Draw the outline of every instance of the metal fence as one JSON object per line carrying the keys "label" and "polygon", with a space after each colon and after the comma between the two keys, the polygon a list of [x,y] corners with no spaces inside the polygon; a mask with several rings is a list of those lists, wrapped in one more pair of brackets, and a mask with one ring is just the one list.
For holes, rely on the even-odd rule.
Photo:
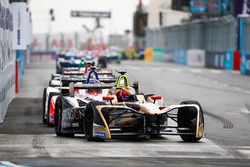
{"label": "metal fence", "polygon": [[[224,16],[226,17],[205,20],[199,21],[194,21],[180,25],[158,28],[160,29],[146,29],[146,47],[160,48],[171,49],[176,49],[180,48],[185,49],[200,49],[208,51],[215,51],[217,52],[229,50],[233,50],[237,49],[237,20],[232,16]],[[244,31],[249,31],[249,28],[247,29]]]}
{"label": "metal fence", "polygon": [[249,16],[247,17],[243,17],[241,18],[242,22],[242,28],[241,30],[242,32],[240,36],[241,36],[241,40],[240,38],[242,45],[240,48],[240,49],[242,52],[250,54],[250,18]]}

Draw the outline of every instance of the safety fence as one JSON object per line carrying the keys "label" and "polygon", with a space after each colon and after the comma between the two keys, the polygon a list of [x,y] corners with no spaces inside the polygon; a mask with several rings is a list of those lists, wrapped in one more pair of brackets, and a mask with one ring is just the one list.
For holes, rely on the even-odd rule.
{"label": "safety fence", "polygon": [[[249,62],[248,54],[250,53],[249,40],[250,42],[250,26],[249,17],[245,17],[237,19],[232,16],[227,16],[223,17],[189,22],[184,24],[156,29],[146,29],[146,47],[144,60],[149,61],[162,61],[171,62],[179,64],[183,64],[191,66],[231,70],[241,70],[243,74],[248,74]],[[242,48],[238,50],[239,38],[240,34],[242,36],[241,43]],[[246,60],[243,64],[243,59],[244,55]],[[239,28],[239,24],[242,24],[242,29]]]}

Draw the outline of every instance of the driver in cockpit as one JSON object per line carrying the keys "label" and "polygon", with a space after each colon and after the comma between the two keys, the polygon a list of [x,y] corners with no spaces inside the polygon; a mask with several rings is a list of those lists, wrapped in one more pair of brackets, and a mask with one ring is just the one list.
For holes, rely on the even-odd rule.
{"label": "driver in cockpit", "polygon": [[127,73],[124,71],[120,71],[119,73],[121,74],[118,78],[114,87],[110,89],[108,94],[111,95],[116,95],[118,102],[135,101],[137,101],[134,88],[131,87],[127,76],[125,74]]}

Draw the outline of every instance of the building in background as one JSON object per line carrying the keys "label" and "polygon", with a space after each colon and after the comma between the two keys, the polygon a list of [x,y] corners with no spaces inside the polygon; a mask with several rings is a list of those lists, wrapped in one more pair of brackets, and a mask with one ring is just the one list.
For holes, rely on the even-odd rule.
{"label": "building in background", "polygon": [[199,19],[215,17],[220,17],[228,15],[232,15],[236,17],[240,14],[244,14],[248,11],[250,5],[250,0],[172,0],[172,2],[171,9],[179,11],[190,12],[192,15],[191,19]]}
{"label": "building in background", "polygon": [[133,17],[133,27],[134,43],[135,49],[138,50],[145,47],[145,28],[147,27],[148,23],[148,14],[145,7],[142,2],[142,0],[139,0],[139,3]]}
{"label": "building in background", "polygon": [[[148,19],[148,28],[157,28],[167,26],[169,26],[181,24],[183,20],[185,20],[189,18],[189,13],[183,11],[180,7],[182,3],[182,1],[175,0],[179,3],[172,3],[172,0],[151,0],[149,4],[148,11],[149,14]],[[173,9],[173,4],[177,5],[176,6],[175,5]]]}

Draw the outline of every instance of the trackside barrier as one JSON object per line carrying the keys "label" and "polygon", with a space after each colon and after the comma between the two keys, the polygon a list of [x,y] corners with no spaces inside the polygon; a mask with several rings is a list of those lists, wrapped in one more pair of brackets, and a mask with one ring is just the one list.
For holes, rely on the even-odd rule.
{"label": "trackside barrier", "polygon": [[153,60],[153,49],[151,48],[146,48],[145,51],[144,56],[144,60],[149,62]]}
{"label": "trackside barrier", "polygon": [[226,52],[225,63],[225,70],[233,70],[233,52],[232,51],[228,51]]}
{"label": "trackside barrier", "polygon": [[52,60],[55,60],[56,58],[56,53],[54,52],[46,52],[40,51],[42,52],[31,52],[31,62],[44,62]]}
{"label": "trackside barrier", "polygon": [[16,83],[15,81],[16,85],[16,89],[15,92],[18,93],[19,88],[20,90],[22,79],[23,79],[23,75],[24,71],[25,63],[24,50],[17,50],[16,53]]}
{"label": "trackside barrier", "polygon": [[224,52],[211,52],[207,51],[206,53],[205,60],[205,67],[209,68],[220,69],[224,69],[225,67],[225,63],[226,53]]}
{"label": "trackside barrier", "polygon": [[165,50],[161,48],[154,48],[153,51],[153,59],[154,61],[158,61],[163,62],[164,61],[165,53],[164,55]]}
{"label": "trackside barrier", "polygon": [[246,75],[249,75],[250,77],[250,54],[247,54],[246,65]]}
{"label": "trackside barrier", "polygon": [[186,57],[187,53],[185,49],[176,49],[175,51],[175,55],[174,62],[177,64],[181,64],[186,65],[187,63],[187,55]]}
{"label": "trackside barrier", "polygon": [[165,62],[169,62],[173,63],[175,60],[175,50],[171,49],[169,49],[165,51]]}
{"label": "trackside barrier", "polygon": [[12,45],[13,20],[13,13],[10,5],[9,0],[0,0],[0,7],[1,5],[0,12],[0,123],[2,123],[7,111],[8,106],[12,100],[15,96],[15,56]]}
{"label": "trackside barrier", "polygon": [[205,51],[203,50],[194,49],[192,50],[188,50],[187,53],[187,64],[188,66],[199,67],[205,67]]}
{"label": "trackside barrier", "polygon": [[240,68],[240,52],[237,50],[236,49],[233,53],[233,70],[238,70],[239,72]]}
{"label": "trackside barrier", "polygon": [[242,75],[246,75],[246,71],[247,61],[247,54],[245,53],[241,53],[241,59],[240,68],[240,72]]}
{"label": "trackside barrier", "polygon": [[240,73],[243,75],[250,75],[250,54],[242,53],[241,54],[241,60],[240,69]]}

